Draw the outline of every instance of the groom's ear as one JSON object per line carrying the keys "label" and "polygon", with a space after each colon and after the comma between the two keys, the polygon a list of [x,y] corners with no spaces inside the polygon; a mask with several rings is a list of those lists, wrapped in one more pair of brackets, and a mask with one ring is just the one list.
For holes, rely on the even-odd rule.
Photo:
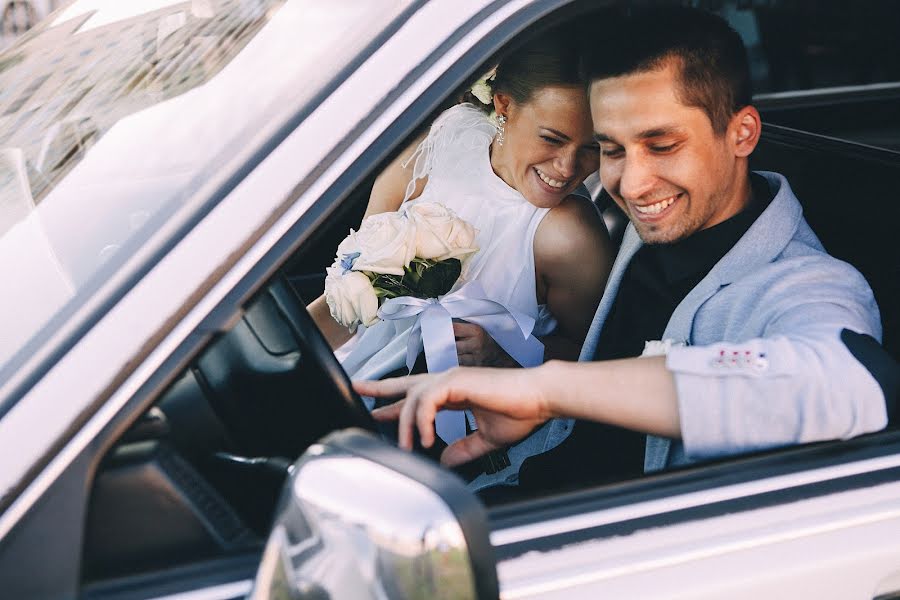
{"label": "groom's ear", "polygon": [[493,101],[496,114],[499,115],[509,116],[509,110],[512,99],[510,95],[500,92],[494,94]]}

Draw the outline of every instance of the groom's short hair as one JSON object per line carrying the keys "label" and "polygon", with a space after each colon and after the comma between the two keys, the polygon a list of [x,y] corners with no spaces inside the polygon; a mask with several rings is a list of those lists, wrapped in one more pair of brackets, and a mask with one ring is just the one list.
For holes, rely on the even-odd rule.
{"label": "groom's short hair", "polygon": [[678,66],[680,84],[676,94],[682,104],[702,109],[708,116],[716,133],[723,134],[736,111],[752,103],[752,90],[746,50],[739,34],[718,16],[696,9],[670,6],[639,10],[623,17],[598,19],[590,35],[584,36],[581,64],[582,75],[588,83],[599,79],[658,70],[673,62]]}

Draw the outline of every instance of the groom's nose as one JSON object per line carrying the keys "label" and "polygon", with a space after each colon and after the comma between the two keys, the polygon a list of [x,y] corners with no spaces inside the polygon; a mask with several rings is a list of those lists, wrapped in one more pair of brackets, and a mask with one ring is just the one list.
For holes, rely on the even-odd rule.
{"label": "groom's nose", "polygon": [[634,200],[639,198],[652,189],[654,180],[650,161],[646,160],[642,157],[638,156],[625,157],[620,165],[619,193],[623,199]]}

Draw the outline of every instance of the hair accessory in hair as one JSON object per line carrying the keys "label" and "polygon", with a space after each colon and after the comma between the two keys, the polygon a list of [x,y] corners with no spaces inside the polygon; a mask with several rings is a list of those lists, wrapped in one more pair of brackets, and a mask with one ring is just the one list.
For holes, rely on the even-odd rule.
{"label": "hair accessory in hair", "polygon": [[494,67],[475,82],[471,88],[472,95],[479,100],[482,104],[491,105],[493,101],[493,93],[491,84],[496,76],[496,67]]}

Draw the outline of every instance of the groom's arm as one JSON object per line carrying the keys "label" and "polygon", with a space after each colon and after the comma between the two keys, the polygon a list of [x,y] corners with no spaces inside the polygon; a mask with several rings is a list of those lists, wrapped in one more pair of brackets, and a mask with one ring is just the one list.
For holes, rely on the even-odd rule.
{"label": "groom's arm", "polygon": [[363,395],[406,399],[372,414],[382,420],[399,419],[400,441],[411,440],[413,428],[417,427],[424,445],[429,446],[433,439],[433,418],[438,409],[474,409],[480,430],[471,436],[453,444],[442,459],[449,464],[458,464],[475,458],[488,451],[513,444],[529,433],[535,425],[550,418],[574,418],[598,421],[669,438],[678,438],[681,434],[675,385],[672,374],[666,369],[664,356],[599,362],[580,362],[552,361],[536,368],[522,370],[462,368],[439,374],[374,381],[356,381],[353,386]]}
{"label": "groom's arm", "polygon": [[536,375],[540,381],[536,383],[546,396],[549,412],[553,417],[572,418],[596,421],[667,438],[680,438],[681,432],[675,379],[665,365],[665,356],[576,363],[561,361],[553,361],[543,366]]}

